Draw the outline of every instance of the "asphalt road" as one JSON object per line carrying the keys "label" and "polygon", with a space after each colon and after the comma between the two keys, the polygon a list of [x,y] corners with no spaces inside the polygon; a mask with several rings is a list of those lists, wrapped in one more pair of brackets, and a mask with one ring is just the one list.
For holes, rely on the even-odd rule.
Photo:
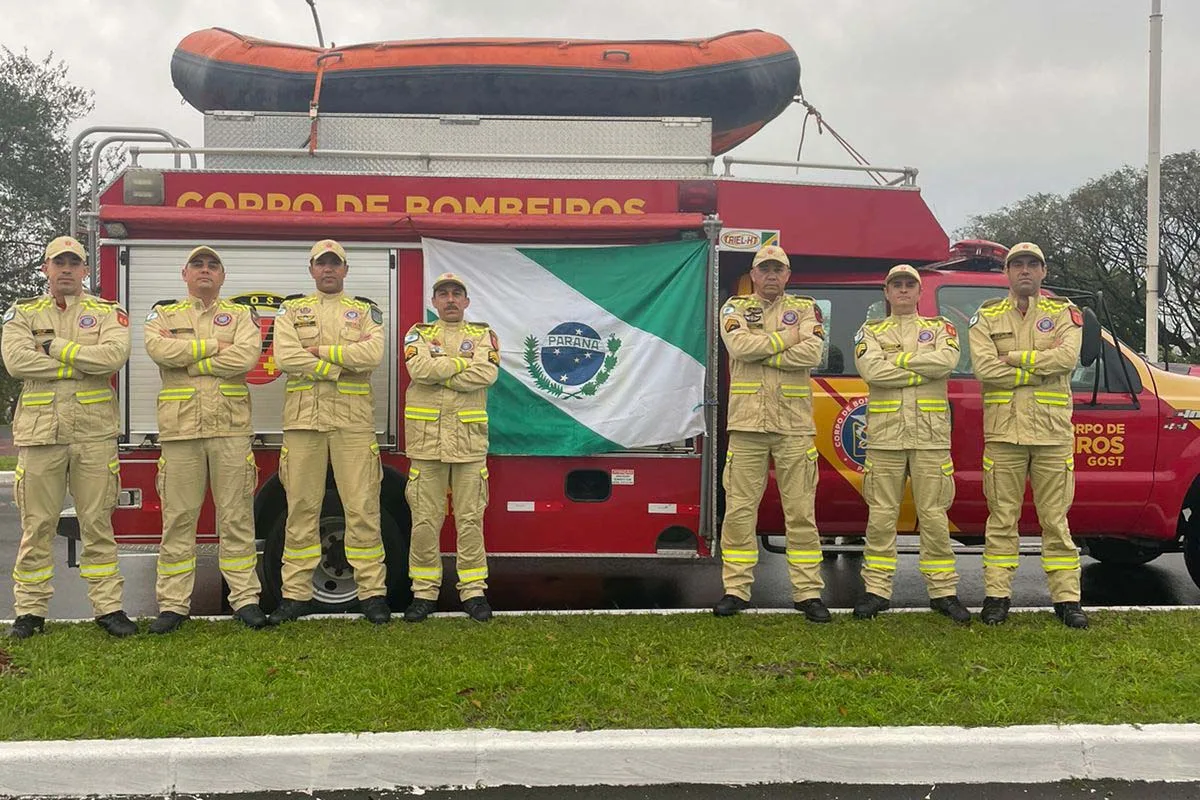
{"label": "asphalt road", "polygon": [[[644,559],[491,558],[489,599],[498,610],[706,608],[721,595],[720,565],[710,560]],[[1200,605],[1200,589],[1191,581],[1180,554],[1169,554],[1145,566],[1129,568],[1114,567],[1085,559],[1082,580],[1084,605]],[[91,617],[84,585],[76,570],[66,568],[66,542],[60,538],[56,543],[54,594],[49,615],[58,619]],[[125,579],[125,608],[133,616],[152,616],[157,612],[154,596],[155,562],[153,555],[134,554],[121,557],[121,569]],[[11,573],[19,538],[19,520],[8,487],[0,488],[0,619],[12,619]],[[831,608],[851,608],[861,594],[860,557],[844,556],[824,562],[825,600]],[[791,608],[791,597],[784,557],[764,552],[757,571],[753,592],[754,604],[761,608]],[[199,557],[193,615],[221,614],[221,583],[214,555]],[[1013,606],[1050,607],[1044,575],[1036,558],[1025,558],[1014,582]],[[928,601],[916,565],[917,556],[901,556],[893,600],[893,608],[925,608]],[[979,607],[984,597],[980,556],[959,556],[960,596],[968,606]],[[443,587],[442,608],[457,608],[452,580]]]}

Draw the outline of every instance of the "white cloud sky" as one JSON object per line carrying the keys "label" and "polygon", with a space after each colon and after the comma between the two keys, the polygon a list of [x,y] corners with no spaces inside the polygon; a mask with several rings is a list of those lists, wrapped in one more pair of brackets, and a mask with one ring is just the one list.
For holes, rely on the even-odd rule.
{"label": "white cloud sky", "polygon": [[[845,137],[876,164],[917,166],[926,200],[947,229],[1034,192],[1061,192],[1125,164],[1145,164],[1146,150],[1149,0],[604,0],[317,0],[326,38],[338,43],[451,36],[560,36],[566,38],[685,38],[756,26],[782,35],[800,55],[806,96]],[[216,26],[275,40],[316,44],[315,30],[305,0],[0,0],[2,45],[40,57],[52,50],[69,64],[71,79],[96,91],[96,110],[84,123],[164,127],[196,144],[202,140],[200,114],[182,103],[170,80],[169,61],[176,43],[192,30]],[[1193,96],[1200,81],[1200,4],[1192,0],[1164,0],[1163,153],[1200,148],[1200,105]],[[761,158],[794,158],[804,111],[796,105],[733,153]],[[810,125],[804,160],[847,162],[830,136],[816,137]]]}

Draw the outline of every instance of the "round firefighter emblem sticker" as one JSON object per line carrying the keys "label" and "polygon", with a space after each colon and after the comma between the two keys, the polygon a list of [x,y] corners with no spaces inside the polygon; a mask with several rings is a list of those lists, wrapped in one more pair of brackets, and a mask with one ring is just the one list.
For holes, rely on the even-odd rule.
{"label": "round firefighter emblem sticker", "polygon": [[859,397],[851,400],[839,413],[834,422],[832,436],[834,449],[841,461],[848,467],[860,473],[864,471],[867,456],[866,445],[867,397]]}
{"label": "round firefighter emblem sticker", "polygon": [[1038,330],[1044,333],[1052,330],[1054,326],[1054,323],[1052,319],[1048,317],[1044,317],[1037,321],[1036,326]]}

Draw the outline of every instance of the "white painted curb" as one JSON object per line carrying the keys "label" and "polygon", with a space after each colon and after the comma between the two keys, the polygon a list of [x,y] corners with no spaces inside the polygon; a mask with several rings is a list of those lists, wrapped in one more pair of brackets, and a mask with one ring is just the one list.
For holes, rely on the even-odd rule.
{"label": "white painted curb", "polygon": [[644,785],[686,783],[729,785],[818,781],[855,784],[1038,783],[1073,779],[1200,781],[1200,762],[1193,757],[1200,740],[1200,725],[1095,726],[1083,725],[967,729],[958,727],[641,730],[536,733],[489,730],[145,740],[23,742],[0,744],[0,794],[32,795],[159,794],[198,792],[305,791],[429,787]]}
{"label": "white painted curb", "polygon": [[14,471],[0,471],[0,487],[10,487],[14,485],[15,480],[14,475],[15,475]]}

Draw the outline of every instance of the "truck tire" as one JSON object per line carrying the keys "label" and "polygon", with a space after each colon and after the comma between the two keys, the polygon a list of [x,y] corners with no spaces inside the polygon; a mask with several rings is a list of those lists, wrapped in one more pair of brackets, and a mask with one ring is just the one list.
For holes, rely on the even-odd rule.
{"label": "truck tire", "polygon": [[1126,540],[1108,538],[1086,539],[1088,554],[1096,560],[1108,564],[1130,566],[1142,565],[1154,560],[1162,554],[1161,550],[1136,544]]}
{"label": "truck tire", "polygon": [[[344,546],[345,519],[340,499],[334,491],[326,494],[319,520],[322,554],[313,578],[313,606],[321,613],[346,613],[358,610],[357,588],[351,568],[345,557]],[[392,610],[403,610],[412,599],[407,567],[411,527],[406,514],[402,526],[387,505],[381,505],[381,531],[387,569],[387,600]],[[285,535],[286,513],[285,509],[272,520],[265,539],[262,560],[262,588],[261,605],[266,611],[275,610],[282,596],[282,560]]]}

